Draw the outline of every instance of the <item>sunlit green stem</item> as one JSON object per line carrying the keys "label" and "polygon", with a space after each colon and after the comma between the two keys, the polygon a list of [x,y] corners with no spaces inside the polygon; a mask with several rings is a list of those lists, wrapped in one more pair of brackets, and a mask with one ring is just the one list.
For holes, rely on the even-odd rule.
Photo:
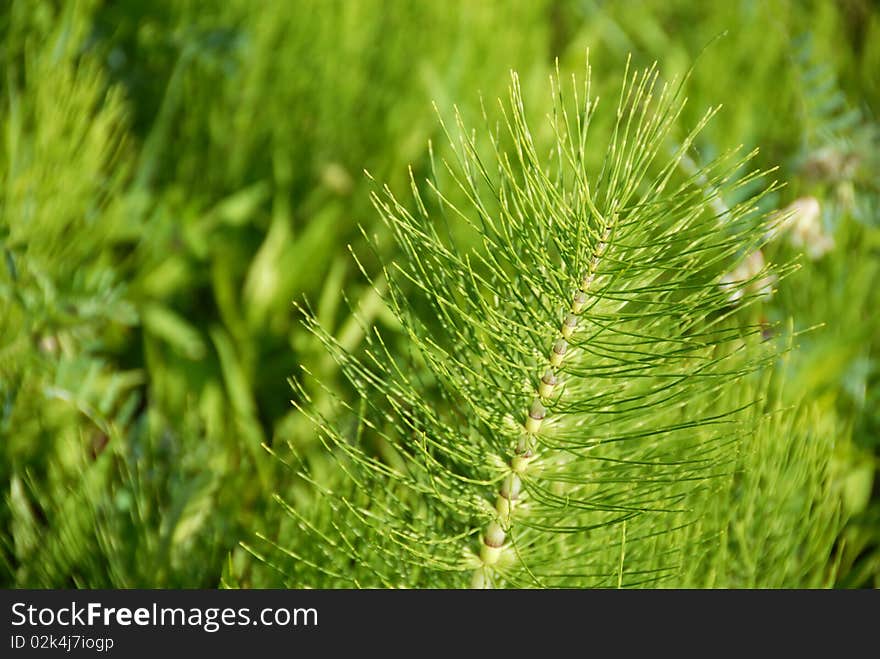
{"label": "sunlit green stem", "polygon": [[546,369],[537,386],[534,398],[523,422],[523,433],[508,464],[509,472],[504,476],[495,501],[495,517],[482,532],[479,552],[480,566],[473,571],[471,584],[472,588],[491,588],[497,572],[497,567],[507,547],[506,542],[512,526],[514,515],[523,499],[522,476],[527,473],[537,456],[537,439],[548,413],[545,403],[549,403],[562,382],[560,369],[569,350],[569,340],[576,331],[579,318],[586,306],[589,291],[596,278],[601,258],[607,249],[613,227],[617,218],[616,213],[612,219],[612,223],[604,228],[601,240],[597,243],[589,260],[588,268],[570,302],[569,311],[565,316],[547,358]]}

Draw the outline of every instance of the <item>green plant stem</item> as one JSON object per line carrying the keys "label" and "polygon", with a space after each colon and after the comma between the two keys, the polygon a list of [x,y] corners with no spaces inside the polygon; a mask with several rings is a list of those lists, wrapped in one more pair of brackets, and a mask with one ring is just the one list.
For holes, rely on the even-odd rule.
{"label": "green plant stem", "polygon": [[491,588],[495,579],[495,567],[502,559],[506,539],[512,528],[514,513],[522,499],[522,478],[538,456],[538,436],[547,414],[546,406],[553,402],[554,394],[563,383],[561,369],[568,347],[568,341],[577,330],[579,318],[586,308],[592,285],[595,280],[601,260],[607,249],[617,217],[614,213],[611,222],[602,227],[602,238],[592,251],[588,267],[569,303],[560,327],[549,351],[544,373],[535,389],[533,402],[523,421],[523,433],[508,464],[509,472],[504,476],[495,501],[496,519],[489,523],[482,534],[479,554],[481,565],[472,572],[471,587],[480,589]]}

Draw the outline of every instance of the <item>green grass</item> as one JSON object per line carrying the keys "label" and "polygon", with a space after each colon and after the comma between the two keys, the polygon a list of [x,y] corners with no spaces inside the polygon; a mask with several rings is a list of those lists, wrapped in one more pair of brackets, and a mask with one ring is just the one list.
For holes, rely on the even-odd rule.
{"label": "green grass", "polygon": [[[366,359],[378,328],[391,355],[405,363],[413,357],[412,331],[393,312],[392,294],[409,295],[382,267],[408,255],[370,199],[385,184],[406,213],[419,212],[409,182],[432,179],[454,208],[468,208],[468,198],[441,164],[456,157],[442,127],[455,125],[456,105],[484,163],[494,158],[490,137],[502,119],[494,99],[505,95],[511,68],[519,73],[525,117],[541,159],[551,148],[549,76],[558,57],[561,76],[581,75],[589,47],[597,134],[610,130],[627,56],[638,69],[656,61],[663,81],[690,72],[687,103],[664,148],[675,149],[708,106],[724,106],[693,142],[689,166],[702,169],[732,147],[760,148],[753,162],[785,185],[760,198],[758,211],[768,215],[808,196],[818,201],[819,217],[780,234],[761,250],[766,262],[785,272],[772,294],[734,315],[741,327],[761,327],[779,356],[739,390],[730,381],[723,404],[761,400],[720,460],[707,497],[691,492],[688,527],[660,529],[671,558],[684,547],[699,547],[702,559],[678,564],[674,585],[721,587],[877,587],[880,583],[880,356],[880,179],[877,110],[880,105],[880,14],[871,2],[601,2],[570,0],[471,3],[351,2],[129,2],[14,0],[0,9],[0,252],[0,486],[0,584],[11,587],[139,587],[298,586],[322,580],[304,556],[326,568],[345,565],[353,550],[315,535],[334,521],[314,486],[342,487],[345,474],[307,417],[322,415],[347,443],[361,437],[382,466],[401,468],[400,429],[365,434],[357,387],[324,347],[328,337],[355,358]],[[391,558],[382,563],[383,585],[446,585]],[[632,526],[601,541],[619,568],[640,555]],[[464,252],[479,243],[480,233],[428,201],[431,218],[444,218]],[[454,536],[480,515],[455,526],[452,515],[427,525],[440,537]],[[759,191],[753,183],[724,193],[731,208]],[[584,170],[593,172],[606,152],[600,147],[584,154]],[[369,582],[340,566],[334,585]],[[322,332],[309,331],[295,305],[308,308]],[[449,404],[429,382],[424,395],[439,408]],[[420,525],[437,511],[408,505]],[[401,415],[390,403],[368,399],[381,414]],[[639,584],[619,569],[620,585]],[[834,244],[820,255],[810,247]]]}

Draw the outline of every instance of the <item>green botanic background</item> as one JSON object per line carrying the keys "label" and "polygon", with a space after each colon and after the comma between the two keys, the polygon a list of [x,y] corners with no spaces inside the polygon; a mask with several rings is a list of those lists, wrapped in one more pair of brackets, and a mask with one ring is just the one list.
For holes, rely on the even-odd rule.
{"label": "green botanic background", "polygon": [[[327,383],[345,384],[318,338],[304,329],[294,303],[308,304],[325,330],[356,354],[371,323],[405,346],[380,294],[384,286],[379,263],[395,256],[395,247],[369,198],[379,182],[409,200],[409,170],[422,179],[450,152],[440,119],[452,124],[456,106],[470,126],[507,90],[510,69],[518,70],[527,113],[537,127],[552,105],[547,81],[557,59],[562,76],[581,72],[589,48],[594,91],[612,100],[618,91],[628,55],[639,68],[657,62],[664,80],[691,72],[682,124],[693,125],[710,104],[724,106],[694,144],[693,156],[706,163],[730,147],[761,148],[756,162],[786,184],[762,201],[766,210],[796,208],[802,223],[764,250],[767,261],[798,265],[757,309],[761,321],[793,338],[777,388],[780,408],[800,409],[797,420],[766,422],[750,448],[759,455],[746,475],[763,495],[750,502],[720,502],[717,515],[740,511],[729,523],[731,555],[686,583],[716,586],[880,587],[880,140],[880,12],[870,0],[629,0],[524,0],[520,2],[332,0],[257,2],[250,0],[11,0],[0,7],[0,394],[0,585],[8,587],[195,587],[291,585],[248,550],[258,534],[274,537],[287,514],[279,501],[307,501],[283,460],[291,446],[318,470],[336,468],[291,398],[308,393],[287,383],[306,369]],[[810,560],[773,556],[774,534],[798,534]],[[802,470],[823,469],[822,492],[805,492],[816,480]],[[806,510],[814,499],[828,505],[825,517]],[[536,129],[539,146],[553,137]],[[804,519],[825,521],[802,529]]]}

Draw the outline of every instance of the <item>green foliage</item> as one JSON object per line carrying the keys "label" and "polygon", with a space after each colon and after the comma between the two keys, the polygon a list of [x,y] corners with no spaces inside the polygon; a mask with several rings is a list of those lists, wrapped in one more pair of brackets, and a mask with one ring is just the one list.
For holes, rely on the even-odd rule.
{"label": "green foliage", "polygon": [[804,405],[782,411],[763,412],[752,430],[741,438],[734,466],[720,481],[712,496],[704,501],[694,533],[704,544],[689,554],[683,570],[682,584],[688,587],[761,588],[819,588],[832,586],[837,576],[837,558],[832,550],[848,515],[838,467],[834,459],[842,429],[840,421],[817,405]]}
{"label": "green foliage", "polygon": [[[386,172],[424,157],[424,144],[434,127],[424,109],[437,89],[451,94],[459,84],[491,87],[491,67],[478,76],[463,77],[477,59],[509,62],[511,30],[497,13],[463,5],[464,15],[401,3],[387,16],[369,4],[279,4],[258,8],[252,3],[171,3],[147,10],[142,3],[13,3],[1,11],[7,94],[3,96],[2,305],[0,340],[4,497],[3,582],[22,585],[135,586],[215,586],[222,559],[264,514],[277,469],[260,444],[272,444],[280,431],[305,442],[282,386],[298,362],[321,357],[295,326],[291,300],[306,291],[321,296],[326,317],[336,317],[353,342],[359,339],[340,310],[340,285],[350,270],[337,245],[354,238],[354,226],[369,206],[360,167]],[[524,21],[541,8],[524,4],[514,12]],[[530,45],[521,44],[520,57],[529,58]],[[373,47],[380,34],[387,49]],[[387,92],[368,93],[377,83]]]}
{"label": "green foliage", "polygon": [[[773,356],[759,326],[735,322],[757,295],[746,293],[734,313],[722,276],[760,244],[768,230],[754,209],[768,189],[718,214],[720,200],[763,174],[743,170],[749,159],[731,155],[683,177],[680,163],[704,122],[684,138],[671,159],[664,154],[682,106],[677,88],[659,85],[655,69],[627,76],[609,133],[592,134],[596,103],[587,84],[565,94],[557,76],[550,158],[540,157],[527,124],[516,76],[504,113],[506,134],[494,136],[494,157],[483,158],[470,132],[460,125],[456,164],[445,165],[469,203],[457,206],[432,184],[433,202],[426,201],[414,181],[417,213],[410,213],[388,190],[373,197],[403,256],[386,267],[389,304],[412,350],[396,355],[380,332],[369,337],[363,358],[344,350],[309,316],[310,327],[333,354],[358,396],[335,400],[340,412],[319,414],[300,387],[301,406],[339,465],[327,482],[305,461],[296,462],[296,474],[320,493],[313,501],[285,504],[296,529],[271,543],[279,557],[252,550],[295,586],[624,586],[681,584],[685,560],[709,564],[708,572],[717,577],[719,546],[710,538],[736,533],[736,540],[757,543],[772,502],[753,511],[769,480],[782,476],[799,491],[807,485],[804,503],[780,519],[811,529],[801,561],[798,535],[774,530],[772,556],[750,545],[735,554],[752,586],[789,575],[774,570],[781,559],[810,575],[826,566],[838,528],[835,499],[825,488],[829,454],[825,449],[788,459],[753,449],[752,437],[778,436],[759,415],[750,421],[747,409],[757,400],[756,369]],[[476,247],[460,247],[447,226],[464,221],[477,236]],[[731,472],[740,482],[726,485],[738,501],[716,508],[720,484]],[[720,585],[739,585],[739,567],[726,560]],[[737,515],[715,529],[692,531],[710,516]],[[736,285],[746,288],[767,275],[761,270]],[[776,563],[750,568],[756,554]],[[590,168],[587,153],[606,154]],[[815,534],[813,518],[832,532]]]}
{"label": "green foliage", "polygon": [[[880,15],[868,1],[615,2],[576,0],[428,3],[371,0],[274,3],[11,0],[0,7],[0,451],[0,581],[8,586],[143,587],[323,585],[467,585],[522,423],[571,288],[604,234],[603,223],[618,218],[601,263],[609,280],[573,336],[562,399],[548,402],[543,471],[522,479],[534,507],[504,539],[526,553],[488,576],[498,584],[751,586],[876,586],[880,568],[877,483],[880,428],[878,397],[878,129]],[[623,62],[631,53],[636,69],[657,61],[660,81],[689,75],[688,102],[651,153],[609,151]],[[580,109],[545,90],[550,65],[557,56],[562,78],[582,73],[585,48],[592,50],[592,92],[604,99],[591,119],[589,148],[577,149]],[[504,92],[510,68],[519,72],[519,102],[500,115],[491,102]],[[547,563],[558,549],[582,578],[566,583]],[[687,152],[661,192],[652,184],[681,147]],[[674,463],[659,468],[600,459],[627,454]],[[724,109],[692,138],[681,131],[720,103]],[[761,149],[748,166],[724,157],[740,144]],[[597,525],[584,544],[549,530]],[[589,443],[638,428],[656,433],[631,441]],[[447,139],[442,126],[477,125],[485,114],[487,126]],[[777,190],[748,172],[779,166]],[[747,296],[729,305],[737,262]],[[692,376],[658,390],[663,369]],[[774,282],[756,266],[784,275],[794,259],[801,268]],[[301,326],[293,301],[307,308],[310,328]],[[647,314],[654,293],[663,299],[663,313]],[[707,363],[696,379],[683,357]],[[691,432],[672,426],[684,415],[696,423]],[[737,217],[719,231],[711,215]],[[553,462],[567,440],[571,462]],[[619,148],[637,143],[621,126]],[[777,226],[767,235],[757,226],[763,216]],[[688,243],[702,251],[679,253],[673,246]],[[630,130],[652,120],[635,115]]]}

